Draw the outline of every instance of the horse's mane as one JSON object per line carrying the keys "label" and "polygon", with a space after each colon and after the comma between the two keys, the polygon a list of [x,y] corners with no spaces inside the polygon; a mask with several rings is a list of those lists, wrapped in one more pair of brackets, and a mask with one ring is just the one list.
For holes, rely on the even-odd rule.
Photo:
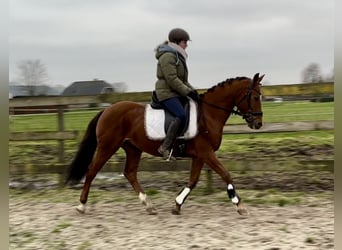
{"label": "horse's mane", "polygon": [[235,81],[240,81],[245,80],[250,78],[243,76],[238,76],[240,77],[230,78],[226,79],[226,80],[219,83],[215,85],[210,88],[204,93],[203,92],[203,96],[205,93],[212,92],[217,88],[219,87],[223,87],[227,84],[231,84]]}

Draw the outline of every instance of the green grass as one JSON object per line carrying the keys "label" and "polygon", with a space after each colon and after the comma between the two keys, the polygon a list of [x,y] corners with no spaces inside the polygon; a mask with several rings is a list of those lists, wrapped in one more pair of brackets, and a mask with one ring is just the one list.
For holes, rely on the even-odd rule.
{"label": "green grass", "polygon": [[[331,149],[334,145],[334,130],[322,130],[320,131],[312,131],[269,133],[235,134],[227,134],[223,136],[221,145],[217,153],[220,158],[226,158],[230,159],[235,153],[239,160],[242,157],[265,157],[271,159],[287,158],[294,151],[323,152],[322,148]],[[263,104],[264,118],[264,122],[282,122],[316,120],[333,120],[334,102],[321,102],[323,103],[304,101],[299,102],[284,102],[280,103],[266,102]],[[58,147],[58,141],[9,141],[9,149],[10,163],[20,165],[24,162],[28,166],[32,163],[43,163],[52,164],[57,163]],[[99,110],[87,110],[85,111],[74,111],[66,112],[64,118],[65,130],[77,130],[81,132],[77,140],[66,140],[64,143],[64,149],[66,162],[70,161],[78,147],[78,145],[89,122]],[[23,115],[10,117],[10,132],[16,132],[39,131],[57,131],[57,114],[42,114],[40,115]],[[112,158],[112,160],[121,160],[125,155],[121,148]],[[244,123],[240,116],[233,116],[229,119],[229,123]],[[326,153],[325,158],[321,155],[316,156],[317,159],[324,158],[330,159],[334,157]],[[144,153],[143,157],[149,158],[150,156]]]}
{"label": "green grass", "polygon": [[56,226],[52,231],[51,233],[59,233],[64,229],[69,227],[73,225],[72,224],[68,222],[62,222]]}
{"label": "green grass", "polygon": [[218,154],[226,152],[234,153],[235,152],[245,152],[254,151],[257,149],[263,150],[279,148],[287,148],[295,145],[297,147],[310,147],[317,146],[334,145],[334,131],[330,130],[324,131],[309,131],[293,132],[275,133],[241,134],[228,134],[223,136],[221,145],[218,151]]}
{"label": "green grass", "polygon": [[146,190],[146,194],[149,196],[155,196],[159,194],[161,192],[158,190],[153,189],[149,190]]}
{"label": "green grass", "polygon": [[77,250],[82,250],[91,249],[92,243],[88,242],[90,241],[86,241],[84,242],[79,246],[78,246]]}
{"label": "green grass", "polygon": [[[222,139],[221,145],[217,153],[218,157],[232,159],[234,154],[246,157],[252,157],[256,159],[258,157],[273,158],[282,156],[288,158],[288,154],[294,151],[302,150],[307,151],[323,148],[334,148],[334,131],[329,130],[327,131],[311,131],[299,132],[277,133],[239,134],[224,135]],[[39,141],[22,141],[19,142],[9,141],[9,155],[11,164],[17,164],[22,165],[23,161],[29,169],[29,163],[40,161],[42,163],[57,163],[58,145],[58,141],[44,141],[44,145]],[[79,141],[73,140],[67,140],[64,146],[66,161],[71,161],[70,157],[74,157]],[[125,156],[124,151],[120,148],[111,160],[122,160]],[[333,159],[333,155],[324,154],[326,159]],[[151,158],[152,156],[144,153],[143,158]]]}
{"label": "green grass", "polygon": [[279,228],[279,230],[287,233],[290,233],[289,228],[288,230],[287,226],[281,226],[283,227]]}
{"label": "green grass", "polygon": [[[22,115],[10,116],[9,122],[10,132],[17,132],[40,131],[57,131],[58,129],[57,114],[49,113],[47,114],[42,114]],[[98,111],[97,109],[92,111],[72,111],[64,113],[64,130],[81,130],[81,131],[85,130],[88,124]]]}
{"label": "green grass", "polygon": [[[280,103],[268,102],[263,102],[263,111],[264,115],[263,119],[265,123],[278,122],[309,121],[328,120],[334,120],[334,102],[321,102],[323,103],[304,101],[289,101]],[[11,132],[42,131],[57,131],[57,114],[37,114],[35,115],[26,115],[10,116],[9,128]],[[84,131],[86,128],[89,122],[99,110],[84,111],[70,111],[64,113],[64,122],[65,130],[77,130]],[[228,124],[245,124],[244,120],[239,116],[232,115],[228,120]]]}
{"label": "green grass", "polygon": [[315,243],[315,240],[311,237],[307,237],[305,241],[307,243],[311,244]]}
{"label": "green grass", "polygon": [[[286,102],[277,103],[273,102],[263,102],[263,120],[265,123],[282,122],[307,121],[332,120],[334,120],[334,102],[326,102],[318,103],[320,102],[298,101],[288,101]],[[238,116],[233,115],[228,119],[228,124],[244,124],[244,121]]]}

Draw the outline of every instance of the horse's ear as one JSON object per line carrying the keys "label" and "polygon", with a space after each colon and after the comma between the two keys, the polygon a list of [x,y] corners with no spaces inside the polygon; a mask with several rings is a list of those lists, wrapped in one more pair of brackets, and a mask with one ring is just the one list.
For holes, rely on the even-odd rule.
{"label": "horse's ear", "polygon": [[259,73],[256,73],[253,78],[253,83],[254,83],[258,82],[259,78]]}
{"label": "horse's ear", "polygon": [[256,73],[253,78],[253,85],[255,85],[259,84],[262,80],[264,78],[265,74],[264,74],[261,76],[258,75],[261,73]]}

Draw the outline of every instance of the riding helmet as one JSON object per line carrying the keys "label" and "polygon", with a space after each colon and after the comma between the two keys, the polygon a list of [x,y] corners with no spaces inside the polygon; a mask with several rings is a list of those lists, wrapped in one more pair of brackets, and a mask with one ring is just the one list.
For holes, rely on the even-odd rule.
{"label": "riding helmet", "polygon": [[169,33],[168,37],[170,42],[177,43],[177,44],[182,41],[188,41],[190,40],[190,36],[189,35],[184,29],[178,28],[173,28]]}

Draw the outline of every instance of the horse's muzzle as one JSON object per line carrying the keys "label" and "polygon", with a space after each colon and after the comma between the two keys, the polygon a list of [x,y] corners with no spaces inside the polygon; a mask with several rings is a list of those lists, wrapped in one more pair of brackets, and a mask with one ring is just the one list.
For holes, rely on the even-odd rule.
{"label": "horse's muzzle", "polygon": [[244,113],[243,118],[246,122],[249,128],[250,127],[252,129],[260,129],[262,126],[263,125],[262,120],[262,112],[249,112],[245,114]]}
{"label": "horse's muzzle", "polygon": [[249,128],[250,127],[252,129],[260,129],[263,125],[262,120],[259,118],[255,118],[255,117],[251,115],[251,116],[246,117],[246,120]]}
{"label": "horse's muzzle", "polygon": [[263,125],[261,121],[257,121],[259,122],[254,122],[253,125],[253,127],[251,128],[256,129],[260,129],[262,126]]}

